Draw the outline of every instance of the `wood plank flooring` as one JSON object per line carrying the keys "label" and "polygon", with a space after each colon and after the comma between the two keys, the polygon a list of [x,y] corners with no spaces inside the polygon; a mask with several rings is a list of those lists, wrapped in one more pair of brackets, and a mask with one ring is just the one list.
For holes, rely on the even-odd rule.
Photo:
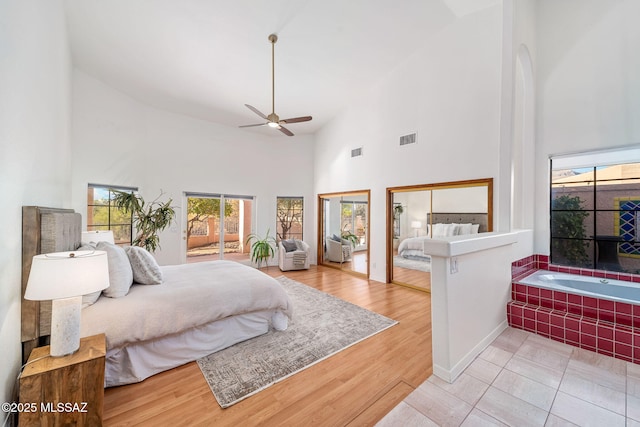
{"label": "wood plank flooring", "polygon": [[226,409],[220,408],[195,362],[156,375],[140,383],[105,389],[104,426],[149,425],[282,426],[354,426],[373,425],[432,374],[430,294],[396,285],[381,283],[360,278],[330,268],[312,266],[310,270],[283,273],[276,266],[261,270],[275,277],[283,275],[399,321],[400,323]]}

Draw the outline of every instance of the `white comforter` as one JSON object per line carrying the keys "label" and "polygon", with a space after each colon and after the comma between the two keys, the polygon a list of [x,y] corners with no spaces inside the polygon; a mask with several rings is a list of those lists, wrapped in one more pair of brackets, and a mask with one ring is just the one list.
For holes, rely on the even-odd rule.
{"label": "white comforter", "polygon": [[115,348],[131,342],[145,341],[179,332],[233,315],[265,310],[274,310],[291,319],[292,307],[288,296],[278,281],[253,268],[232,261],[213,261],[207,262],[161,267],[165,281],[160,285],[133,285],[126,297],[116,298],[100,297],[96,303],[82,310],[81,337],[105,332],[108,348]]}
{"label": "white comforter", "polygon": [[403,240],[398,247],[398,254],[402,255],[402,252],[406,250],[417,250],[422,252],[424,249],[424,241],[431,238],[428,236],[421,236],[417,237],[409,238]]}

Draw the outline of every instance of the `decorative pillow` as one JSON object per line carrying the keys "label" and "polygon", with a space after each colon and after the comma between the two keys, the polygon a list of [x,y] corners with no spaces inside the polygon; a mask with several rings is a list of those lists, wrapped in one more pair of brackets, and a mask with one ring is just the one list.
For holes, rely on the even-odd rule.
{"label": "decorative pillow", "polygon": [[457,224],[452,224],[444,224],[445,232],[444,236],[454,236],[457,230]]}
{"label": "decorative pillow", "polygon": [[163,281],[163,276],[160,267],[152,254],[142,247],[134,246],[127,246],[125,251],[129,259],[133,274],[133,282],[145,285],[160,285]]}
{"label": "decorative pillow", "polygon": [[432,236],[435,238],[436,237],[441,237],[445,236],[446,229],[445,228],[445,224],[439,223],[435,223],[437,224],[433,224],[433,228],[432,232],[433,232]]}
{"label": "decorative pillow", "polygon": [[298,248],[296,243],[295,240],[282,240],[282,244],[285,249],[286,252],[289,252],[296,251]]}
{"label": "decorative pillow", "polygon": [[98,250],[102,250],[107,252],[109,268],[109,276],[110,286],[103,290],[103,294],[108,297],[115,298],[126,296],[133,282],[133,273],[129,259],[124,249],[114,244],[104,242],[100,242],[96,245]]}
{"label": "decorative pillow", "polygon": [[466,224],[458,224],[457,233],[455,234],[460,235],[466,235],[471,234],[472,226],[471,222]]}
{"label": "decorative pillow", "polygon": [[[82,296],[82,308],[85,308],[95,303],[99,298],[102,292],[102,290],[91,293]],[[76,250],[80,251],[95,251],[96,247],[90,244],[84,244]]]}

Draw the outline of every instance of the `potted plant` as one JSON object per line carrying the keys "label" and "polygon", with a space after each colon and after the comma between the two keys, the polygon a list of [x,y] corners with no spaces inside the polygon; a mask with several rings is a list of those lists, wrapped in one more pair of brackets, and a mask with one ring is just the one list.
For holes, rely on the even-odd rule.
{"label": "potted plant", "polygon": [[394,209],[393,207],[394,213],[393,215],[394,219],[398,219],[400,216],[404,211],[404,209],[402,205],[398,203],[399,204],[395,204]]}
{"label": "potted plant", "polygon": [[[344,228],[341,234],[342,239],[349,241],[354,248],[355,248],[359,240],[358,236],[354,234],[349,230],[346,230]],[[346,224],[345,227],[346,229]]]}
{"label": "potted plant", "polygon": [[111,189],[110,191],[114,194],[113,201],[114,205],[126,213],[132,212],[133,224],[137,232],[137,236],[132,240],[132,245],[143,247],[148,251],[153,252],[160,247],[159,242],[159,233],[168,227],[176,214],[174,208],[171,206],[172,198],[165,202],[159,202],[158,199],[164,194],[161,192],[160,196],[150,203],[146,203],[140,195],[132,192],[127,192]]}
{"label": "potted plant", "polygon": [[270,229],[268,229],[264,238],[262,238],[256,234],[249,234],[246,240],[246,244],[251,246],[251,261],[256,263],[259,269],[263,262],[268,266],[268,260],[275,255],[275,244],[276,242],[274,237],[270,235]]}

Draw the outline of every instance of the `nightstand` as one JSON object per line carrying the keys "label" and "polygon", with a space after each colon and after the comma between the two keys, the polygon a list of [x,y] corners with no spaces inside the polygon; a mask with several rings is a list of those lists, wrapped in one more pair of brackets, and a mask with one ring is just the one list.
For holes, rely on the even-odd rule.
{"label": "nightstand", "polygon": [[101,426],[103,410],[105,357],[106,352],[105,335],[100,334],[81,339],[79,350],[69,356],[59,357],[49,357],[49,346],[34,348],[20,378],[19,402],[23,405],[19,415],[19,426],[43,425],[50,426],[72,425],[79,426]]}

